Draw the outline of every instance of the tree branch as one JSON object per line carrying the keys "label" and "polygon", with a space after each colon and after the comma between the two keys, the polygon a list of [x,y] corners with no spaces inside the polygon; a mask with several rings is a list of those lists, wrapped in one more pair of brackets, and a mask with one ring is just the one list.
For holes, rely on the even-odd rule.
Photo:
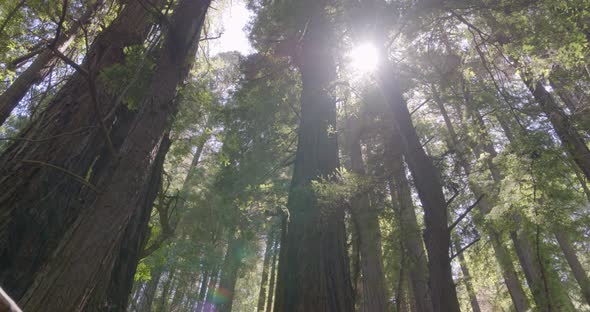
{"label": "tree branch", "polygon": [[479,241],[480,241],[481,237],[478,236],[477,238],[467,245],[459,249],[455,254],[451,255],[450,260],[452,260],[456,257],[463,253],[465,250],[469,248],[473,245]]}
{"label": "tree branch", "polygon": [[461,214],[449,227],[449,232],[451,232],[457,225],[457,224],[461,222],[471,210],[477,206],[480,201],[484,198],[485,194],[482,194],[478,199]]}

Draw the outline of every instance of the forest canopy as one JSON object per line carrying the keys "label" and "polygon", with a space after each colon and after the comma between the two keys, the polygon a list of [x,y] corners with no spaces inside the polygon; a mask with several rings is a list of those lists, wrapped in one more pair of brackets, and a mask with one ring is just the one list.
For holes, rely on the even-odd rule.
{"label": "forest canopy", "polygon": [[0,0],[0,287],[0,311],[261,312],[327,312],[590,311],[590,0]]}

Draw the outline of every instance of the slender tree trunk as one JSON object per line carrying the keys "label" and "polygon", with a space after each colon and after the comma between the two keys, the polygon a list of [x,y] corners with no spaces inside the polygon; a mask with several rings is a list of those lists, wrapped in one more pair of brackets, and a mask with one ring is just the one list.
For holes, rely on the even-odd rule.
{"label": "slender tree trunk", "polygon": [[393,114],[396,127],[400,134],[403,154],[414,179],[418,193],[424,209],[424,218],[426,227],[424,236],[429,259],[429,285],[431,298],[434,312],[442,311],[449,312],[459,311],[459,304],[454,283],[451,272],[451,262],[449,254],[450,242],[450,235],[448,227],[447,207],[439,175],[435,166],[424,150],[414,127],[402,92],[399,88],[399,83],[393,74],[393,68],[382,69],[379,81],[380,87]]}
{"label": "slender tree trunk", "polygon": [[[39,54],[27,69],[21,73],[7,89],[0,96],[0,126],[4,123],[10,115],[12,111],[19,103],[31,87],[32,85],[37,83],[43,79],[56,62],[58,58],[53,51],[48,48]],[[63,53],[73,41],[75,36],[81,27],[89,22],[94,14],[103,4],[103,0],[95,0],[88,4],[85,12],[78,18],[76,22],[72,23],[70,28],[61,34],[57,40],[54,48]]]}
{"label": "slender tree trunk", "polygon": [[258,300],[258,306],[257,311],[265,311],[266,296],[267,292],[268,276],[270,267],[270,263],[272,255],[272,251],[274,244],[274,238],[272,234],[272,227],[267,235],[265,253],[264,252],[263,269],[261,279],[261,283]]}
{"label": "slender tree trunk", "polygon": [[163,285],[161,294],[156,311],[161,312],[165,312],[166,310],[167,305],[172,286],[172,283],[174,280],[176,270],[173,266],[169,271],[167,275],[166,280]]}
{"label": "slender tree trunk", "polygon": [[202,278],[201,285],[199,291],[195,312],[201,312],[203,308],[206,299],[207,289],[209,284],[211,272],[210,270],[205,270],[204,274]]}
{"label": "slender tree trunk", "polygon": [[428,284],[428,268],[427,259],[422,236],[422,232],[418,223],[414,208],[409,181],[407,180],[400,143],[400,137],[392,131],[388,131],[385,135],[385,147],[387,171],[391,174],[392,183],[390,188],[392,192],[392,200],[396,201],[399,208],[399,215],[401,230],[403,251],[409,259],[408,260],[409,283],[412,288],[412,292],[415,303],[416,312],[429,312],[433,310]]}
{"label": "slender tree trunk", "polygon": [[[280,242],[276,240],[274,248],[272,252],[273,253],[272,258],[272,262],[270,272],[270,276],[268,296],[266,306],[266,312],[272,312],[273,310],[273,300],[275,292],[276,270],[276,266],[278,258],[278,254],[280,249]],[[272,235],[276,236],[276,234]]]}
{"label": "slender tree trunk", "polygon": [[[471,276],[463,253],[459,253],[457,257],[459,261],[460,266],[463,276],[463,281],[467,291],[469,298],[471,307],[473,312],[481,312],[481,311],[473,285],[471,280]],[[456,236],[454,244],[457,251],[461,248],[460,240]]]}
{"label": "slender tree trunk", "polygon": [[213,312],[217,311],[214,304],[214,295],[217,290],[217,286],[220,274],[219,270],[217,267],[214,271],[213,269],[214,274],[211,279],[211,281],[209,285],[208,284],[208,289],[206,299],[206,301],[203,306],[202,311],[205,312]]}
{"label": "slender tree trunk", "polygon": [[[478,220],[478,224],[490,238],[496,259],[500,265],[502,276],[509,292],[516,311],[523,312],[529,310],[529,305],[527,297],[523,290],[522,285],[518,277],[508,250],[501,242],[501,236],[495,228],[491,225],[482,224]],[[483,197],[484,193],[480,186],[471,177],[472,168],[470,163],[466,158],[466,148],[459,139],[444,104],[440,98],[435,88],[433,88],[433,97],[438,106],[448,131],[449,135],[449,146],[456,150],[458,155],[457,158],[467,177],[469,185],[476,198],[481,198],[478,207],[479,213],[482,217],[486,215],[491,211],[492,207],[487,197]],[[501,178],[499,173],[493,165],[493,158],[496,154],[492,146],[491,150],[484,148],[489,155],[487,162],[491,172],[492,177],[497,184]],[[480,135],[487,137],[487,129],[484,127],[482,119],[478,124]],[[474,145],[473,149],[476,153],[475,158],[480,158],[482,148]],[[467,90],[464,90],[466,105],[471,105],[469,96],[467,94]]]}
{"label": "slender tree trunk", "polygon": [[319,199],[312,188],[312,181],[322,178],[332,182],[339,164],[337,135],[333,132],[336,127],[336,101],[330,94],[331,85],[336,78],[336,68],[331,49],[334,38],[324,2],[306,1],[306,9],[310,13],[302,40],[300,69],[303,85],[301,99],[302,103],[297,152],[288,203],[289,221],[285,244],[281,244],[286,253],[281,253],[279,278],[281,282],[278,288],[275,312],[302,312],[306,311],[351,312],[354,308],[352,289],[350,284],[349,267],[346,251],[346,239],[344,223],[344,206],[340,203],[326,203]]}
{"label": "slender tree trunk", "polygon": [[[58,93],[41,116],[27,129],[19,135],[25,140],[14,141],[0,156],[0,189],[4,190],[0,197],[0,281],[15,299],[20,300],[26,290],[31,284],[35,275],[58,245],[66,231],[76,219],[82,209],[96,197],[96,193],[72,176],[87,177],[90,184],[96,184],[98,168],[112,161],[111,154],[106,151],[105,135],[99,131],[97,113],[94,107],[93,95],[87,78],[76,72]],[[81,67],[91,70],[94,81],[102,69],[124,62],[124,48],[144,41],[152,21],[148,12],[137,2],[131,0],[107,29],[97,36]],[[112,117],[106,119],[105,123],[112,128],[112,143],[118,149],[124,136],[118,141],[117,135],[128,126],[130,114],[123,104]],[[104,114],[114,108],[114,95],[110,93],[104,85],[97,81],[95,86],[97,99]],[[64,174],[65,170],[73,174]]]}
{"label": "slender tree trunk", "polygon": [[575,250],[567,234],[562,231],[556,230],[554,232],[560,247],[570,267],[575,278],[579,285],[582,292],[584,298],[589,305],[590,303],[590,280],[587,274],[579,260]]}
{"label": "slender tree trunk", "polygon": [[244,241],[241,237],[242,234],[235,231],[229,237],[227,250],[222,268],[219,288],[221,289],[226,298],[218,307],[218,312],[231,312],[235,293],[235,287],[237,282],[238,274],[241,264],[243,255]]}
{"label": "slender tree trunk", "polygon": [[552,96],[545,88],[542,80],[535,82],[528,78],[525,78],[524,81],[543,111],[547,116],[553,127],[560,139],[565,149],[584,174],[590,181],[590,151],[583,138],[571,122],[569,118],[557,104]]}
{"label": "slender tree trunk", "polygon": [[109,278],[117,261],[117,256],[125,244],[125,230],[139,211],[145,208],[146,187],[152,174],[158,170],[155,156],[161,148],[166,129],[175,113],[177,101],[173,101],[179,84],[183,81],[187,74],[190,66],[189,57],[194,55],[201,29],[210,1],[206,0],[181,0],[176,5],[156,66],[154,77],[149,85],[131,129],[120,149],[118,161],[109,168],[100,173],[101,178],[97,182],[97,188],[102,190],[86,208],[61,243],[54,259],[49,262],[45,271],[35,277],[35,287],[29,289],[23,299],[23,306],[29,311],[65,310],[82,309],[87,305],[91,294],[108,285]]}
{"label": "slender tree trunk", "polygon": [[[378,219],[379,215],[377,210],[371,207],[368,195],[368,190],[362,190],[352,199],[352,216],[354,220],[355,227],[358,233],[358,242],[360,258],[360,271],[362,275],[362,284],[361,299],[360,310],[364,312],[375,312],[388,311],[388,307],[387,296],[385,288],[385,278],[383,266],[380,228]],[[360,139],[361,131],[359,121],[355,118],[351,118],[349,121],[348,147],[351,166],[351,172],[361,177],[365,176],[365,167],[363,159]]]}
{"label": "slender tree trunk", "polygon": [[142,296],[138,302],[136,311],[141,312],[150,312],[156,293],[159,284],[162,276],[162,268],[156,268],[151,272],[150,279],[146,286]]}

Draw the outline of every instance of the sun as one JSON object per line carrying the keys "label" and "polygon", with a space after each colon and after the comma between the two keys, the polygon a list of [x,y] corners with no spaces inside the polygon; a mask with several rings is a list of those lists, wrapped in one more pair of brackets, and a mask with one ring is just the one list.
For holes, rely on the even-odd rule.
{"label": "sun", "polygon": [[350,67],[355,71],[363,73],[367,73],[374,72],[377,68],[379,61],[379,54],[377,48],[371,43],[362,43],[351,50],[348,55]]}

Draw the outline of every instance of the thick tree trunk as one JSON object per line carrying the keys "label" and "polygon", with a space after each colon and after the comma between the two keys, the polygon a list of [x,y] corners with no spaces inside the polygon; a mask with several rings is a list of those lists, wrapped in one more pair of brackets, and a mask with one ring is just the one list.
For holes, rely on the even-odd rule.
{"label": "thick tree trunk", "polygon": [[414,127],[402,92],[399,88],[399,84],[393,75],[392,68],[382,69],[379,83],[386,100],[392,111],[396,127],[399,131],[402,150],[411,173],[414,179],[417,190],[424,209],[424,218],[426,227],[424,237],[429,260],[429,285],[433,311],[443,311],[448,312],[459,311],[459,304],[451,271],[451,262],[449,254],[450,242],[450,234],[448,228],[447,207],[440,178],[436,168],[424,150]]}
{"label": "thick tree trunk", "polygon": [[[20,299],[31,284],[34,276],[60,242],[63,235],[79,214],[82,208],[92,202],[97,194],[73,176],[78,176],[92,184],[96,184],[98,167],[105,167],[112,161],[111,154],[107,152],[104,134],[98,130],[98,120],[88,81],[82,74],[76,72],[58,93],[43,114],[19,136],[26,139],[14,142],[0,157],[0,189],[4,190],[0,198],[0,281],[16,299]],[[115,21],[95,39],[82,66],[87,69],[91,68],[91,74],[95,79],[101,70],[124,61],[124,48],[144,41],[151,23],[150,14],[137,2],[131,1],[121,12]],[[123,104],[117,111],[117,121],[111,117],[104,122],[112,127],[112,143],[118,148],[125,134],[119,140],[118,136],[131,120]],[[113,109],[115,95],[109,93],[105,86],[97,81],[96,86],[97,101],[101,103],[100,108],[105,113]]]}
{"label": "thick tree trunk", "polygon": [[220,284],[219,287],[226,297],[222,303],[220,303],[217,310],[220,312],[231,312],[235,293],[235,287],[237,282],[238,274],[241,264],[243,255],[244,241],[241,237],[242,234],[235,231],[229,237],[227,250],[221,272]]}
{"label": "thick tree trunk", "polygon": [[[274,248],[272,252],[273,253],[272,258],[272,262],[270,272],[270,277],[268,295],[266,306],[266,312],[272,312],[273,310],[273,300],[275,292],[276,270],[276,264],[278,259],[278,255],[280,248],[280,242],[276,240]],[[276,238],[276,234],[272,234],[275,236]]]}
{"label": "thick tree trunk", "polygon": [[[4,123],[10,115],[13,110],[18,104],[32,86],[42,80],[57,61],[57,55],[49,48],[41,52],[35,59],[27,69],[23,71],[5,91],[0,96],[0,126]],[[71,26],[67,31],[61,33],[55,44],[54,48],[63,53],[69,46],[80,28],[89,22],[93,15],[103,4],[103,0],[95,0],[88,4],[86,10]]]}
{"label": "thick tree trunk", "polygon": [[[357,195],[352,199],[352,215],[357,233],[360,258],[360,272],[362,275],[362,285],[361,298],[360,311],[367,312],[373,312],[388,311],[388,307],[387,296],[385,288],[385,278],[383,266],[381,242],[381,235],[379,223],[379,215],[378,211],[371,207],[368,195],[368,191],[360,189]],[[365,176],[365,167],[363,159],[360,139],[361,131],[359,121],[355,118],[350,118],[349,123],[348,144],[351,172],[361,177]]]}
{"label": "thick tree trunk", "polygon": [[109,285],[104,281],[109,279],[117,262],[117,256],[125,244],[125,229],[133,223],[132,219],[145,207],[146,186],[156,169],[156,156],[161,148],[165,131],[176,111],[177,101],[173,101],[178,86],[187,75],[189,68],[189,57],[194,55],[200,32],[210,1],[206,0],[182,0],[177,3],[156,67],[154,77],[147,90],[132,128],[120,149],[118,162],[105,170],[97,182],[97,187],[102,190],[86,208],[61,243],[54,259],[49,262],[44,271],[35,277],[35,286],[28,290],[22,301],[25,308],[29,311],[65,310],[84,309],[93,293],[102,291],[94,285]]}
{"label": "thick tree trunk", "polygon": [[401,236],[403,251],[408,258],[407,265],[407,270],[409,273],[409,284],[412,289],[413,298],[415,302],[415,307],[417,312],[428,312],[433,311],[432,302],[430,296],[428,284],[428,268],[427,259],[422,236],[422,232],[418,223],[412,198],[410,185],[407,179],[399,140],[401,139],[398,134],[394,133],[392,129],[388,129],[388,133],[384,134],[385,140],[384,144],[385,150],[386,167],[388,172],[391,176],[391,192],[392,200],[396,201],[399,208],[398,212],[400,221],[401,231]]}
{"label": "thick tree trunk", "polygon": [[579,260],[575,250],[567,234],[562,231],[556,230],[554,232],[560,247],[567,261],[574,276],[580,287],[583,296],[587,303],[590,304],[590,280],[587,274]]}
{"label": "thick tree trunk", "polygon": [[263,262],[263,270],[261,276],[261,283],[258,300],[257,311],[265,312],[265,308],[267,289],[269,275],[270,263],[272,256],[272,252],[274,244],[274,236],[270,233],[272,233],[272,228],[267,235],[266,241],[266,245]]}
{"label": "thick tree trunk", "polygon": [[524,81],[543,111],[547,116],[553,127],[560,139],[565,149],[584,174],[590,181],[590,150],[586,144],[585,140],[575,128],[568,117],[555,101],[550,93],[545,88],[542,80],[535,82],[525,77]]}
{"label": "thick tree trunk", "polygon": [[[458,156],[457,158],[467,177],[470,188],[474,194],[475,198],[481,198],[478,205],[478,209],[480,216],[476,218],[476,222],[490,238],[496,259],[499,264],[503,278],[508,290],[515,308],[519,312],[524,312],[529,310],[529,305],[528,300],[521,283],[518,277],[508,250],[501,242],[501,236],[495,228],[491,225],[480,222],[481,219],[491,211],[492,207],[488,200],[488,197],[483,197],[484,193],[480,186],[471,177],[472,168],[471,163],[466,159],[467,147],[459,140],[449,115],[436,90],[433,88],[434,98],[442,115],[449,134],[449,146],[457,151]],[[485,138],[479,138],[483,143],[478,143],[489,147],[474,146],[473,149],[476,153],[475,158],[478,159],[481,155],[481,150],[486,150],[489,156],[487,162],[493,179],[497,184],[501,179],[500,174],[493,164],[493,157],[497,156],[493,146],[488,146],[487,135],[487,130],[483,124],[483,120],[476,118],[479,129],[478,133]],[[463,90],[465,94],[466,106],[471,104],[469,96],[467,94],[467,90]]]}
{"label": "thick tree trunk", "polygon": [[302,312],[306,311],[347,312],[353,311],[354,307],[346,249],[346,239],[344,223],[344,206],[340,203],[328,203],[318,199],[312,188],[312,182],[322,178],[333,182],[336,170],[339,166],[337,135],[333,132],[336,127],[336,100],[330,95],[331,85],[336,78],[335,72],[336,68],[331,49],[333,37],[330,22],[323,2],[309,1],[305,7],[310,13],[302,41],[301,62],[300,69],[303,87],[302,93],[301,124],[299,128],[298,146],[294,166],[293,178],[288,203],[289,221],[285,244],[281,245],[285,252],[281,254],[279,279],[282,280],[277,292],[276,312]]}

